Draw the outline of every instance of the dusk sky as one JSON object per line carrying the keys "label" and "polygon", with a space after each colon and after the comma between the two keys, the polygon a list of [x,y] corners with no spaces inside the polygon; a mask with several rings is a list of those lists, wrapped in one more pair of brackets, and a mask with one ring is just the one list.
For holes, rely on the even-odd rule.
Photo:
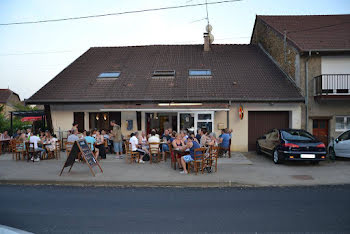
{"label": "dusk sky", "polygon": [[[204,31],[206,23],[205,19],[206,15],[205,6],[176,9],[95,18],[48,23],[15,25],[0,25],[0,88],[9,88],[19,94],[22,100],[28,98],[88,49],[95,46],[119,46],[165,44],[202,44]],[[214,43],[245,44],[249,43],[256,15],[290,15],[331,14],[350,14],[350,0],[344,0],[278,0],[244,0],[208,6],[210,23],[213,27]],[[28,21],[33,21],[120,12],[199,3],[205,2],[205,0],[106,0],[56,0],[0,0],[0,24]],[[217,1],[215,0],[208,0],[208,3]]]}

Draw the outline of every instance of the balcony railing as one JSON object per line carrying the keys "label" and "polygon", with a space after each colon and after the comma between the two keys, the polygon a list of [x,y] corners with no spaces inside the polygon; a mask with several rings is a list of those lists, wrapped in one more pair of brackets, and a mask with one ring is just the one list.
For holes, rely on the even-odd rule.
{"label": "balcony railing", "polygon": [[350,74],[324,74],[314,78],[315,84],[315,96],[339,96],[350,95]]}

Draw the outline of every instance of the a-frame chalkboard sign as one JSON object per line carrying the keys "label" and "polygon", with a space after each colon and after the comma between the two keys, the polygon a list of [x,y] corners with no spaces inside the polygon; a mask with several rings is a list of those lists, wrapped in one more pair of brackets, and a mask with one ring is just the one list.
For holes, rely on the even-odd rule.
{"label": "a-frame chalkboard sign", "polygon": [[68,172],[70,172],[75,162],[75,159],[82,157],[83,159],[87,164],[90,169],[91,173],[95,176],[95,174],[92,168],[97,165],[100,169],[103,174],[103,171],[97,160],[95,158],[92,152],[87,143],[84,139],[76,141],[75,141],[73,145],[70,153],[67,158],[67,159],[60,173],[60,177],[63,172],[64,168],[71,166]]}

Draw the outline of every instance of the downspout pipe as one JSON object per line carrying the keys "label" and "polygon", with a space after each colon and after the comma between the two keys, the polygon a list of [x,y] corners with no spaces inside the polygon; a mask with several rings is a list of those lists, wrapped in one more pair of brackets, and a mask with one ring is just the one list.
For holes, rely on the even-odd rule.
{"label": "downspout pipe", "polygon": [[305,130],[308,131],[308,124],[309,114],[308,110],[309,106],[309,91],[308,93],[309,86],[308,88],[309,80],[309,72],[308,68],[309,60],[311,56],[311,51],[309,51],[308,55],[305,61],[305,122]]}

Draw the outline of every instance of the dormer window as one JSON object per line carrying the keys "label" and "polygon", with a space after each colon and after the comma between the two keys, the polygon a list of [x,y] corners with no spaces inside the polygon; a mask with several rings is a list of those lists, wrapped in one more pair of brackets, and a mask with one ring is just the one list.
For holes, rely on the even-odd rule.
{"label": "dormer window", "polygon": [[192,77],[210,77],[212,74],[210,69],[190,69],[189,72],[189,76]]}
{"label": "dormer window", "polygon": [[175,70],[155,70],[152,74],[152,78],[174,78],[175,76]]}
{"label": "dormer window", "polygon": [[119,78],[119,77],[121,73],[121,72],[114,71],[112,72],[106,72],[100,73],[98,77],[96,78],[101,79],[115,79]]}

